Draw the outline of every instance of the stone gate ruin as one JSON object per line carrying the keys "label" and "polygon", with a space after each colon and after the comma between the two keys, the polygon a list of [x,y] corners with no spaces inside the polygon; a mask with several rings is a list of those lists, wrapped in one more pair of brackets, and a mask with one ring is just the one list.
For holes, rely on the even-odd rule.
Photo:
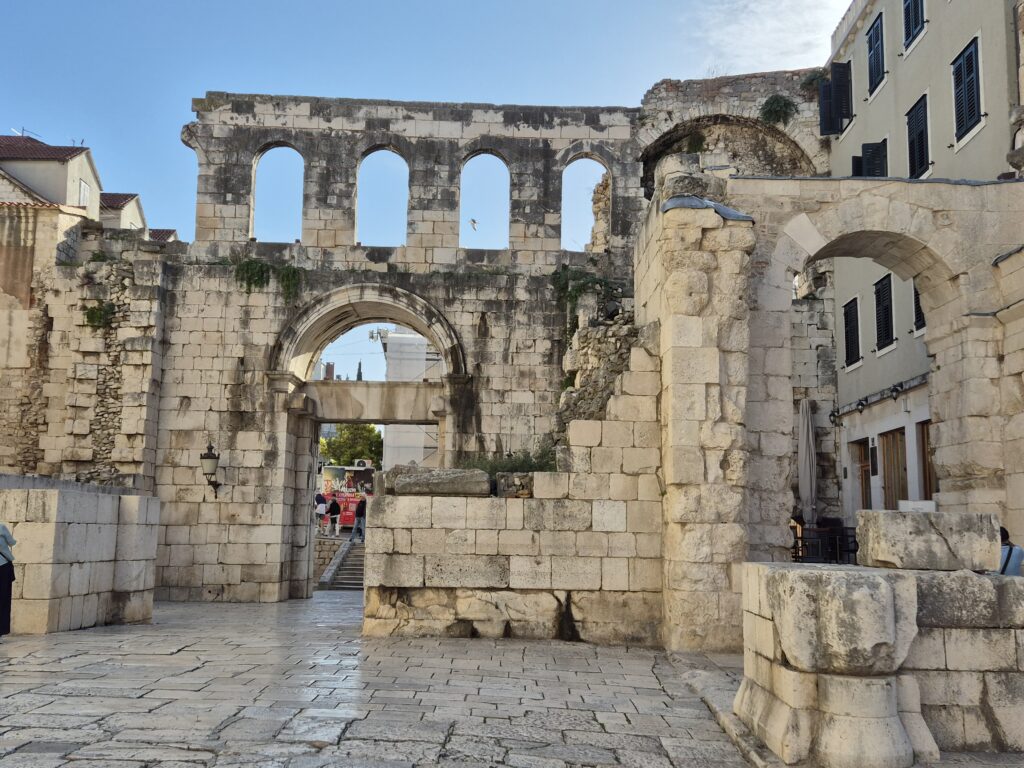
{"label": "stone gate ruin", "polygon": [[[200,162],[194,243],[145,243],[126,231],[100,229],[58,208],[2,207],[1,316],[11,329],[0,347],[0,470],[131,489],[159,501],[159,543],[139,556],[158,599],[274,601],[310,596],[313,585],[308,499],[315,477],[317,423],[323,421],[438,422],[446,466],[465,456],[531,448],[554,433],[559,439],[559,471],[535,474],[532,499],[386,495],[377,501],[368,540],[366,633],[554,636],[710,650],[741,647],[743,562],[789,559],[796,399],[814,398],[821,452],[834,451],[828,365],[793,368],[832,339],[821,315],[813,333],[794,335],[811,314],[794,314],[793,277],[836,255],[872,258],[919,283],[934,367],[930,381],[941,511],[994,515],[1024,536],[1024,467],[1018,445],[1022,409],[1022,184],[831,178],[799,72],[655,85],[637,109],[435,104],[210,93],[193,103],[197,118],[181,134]],[[326,343],[354,325],[380,319],[421,332],[442,354],[441,384],[310,383],[310,368]],[[565,285],[618,286],[633,328],[622,327],[621,371],[609,376],[590,418],[562,419],[563,357],[580,348],[594,302]],[[411,169],[407,243],[390,249],[355,242],[356,180],[360,159],[379,147],[400,153]],[[511,174],[510,247],[494,251],[458,248],[459,175],[466,160],[482,152],[499,156]],[[252,240],[253,171],[263,151],[286,144],[305,161],[302,238],[290,245]],[[606,250],[563,252],[559,242],[561,170],[578,156],[598,159],[611,179]],[[799,112],[787,125],[766,125],[757,108],[773,92],[790,96]],[[220,490],[215,499],[198,466],[208,442],[221,451]],[[566,338],[576,314],[583,314],[583,334]],[[68,628],[59,609],[46,628]],[[263,278],[240,285],[240,268]],[[54,575],[66,564],[41,559]]]}

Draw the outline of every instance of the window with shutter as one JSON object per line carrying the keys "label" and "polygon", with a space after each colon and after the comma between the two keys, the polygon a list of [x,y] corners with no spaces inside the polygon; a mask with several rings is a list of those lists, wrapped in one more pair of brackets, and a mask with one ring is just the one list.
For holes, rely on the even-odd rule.
{"label": "window with shutter", "polygon": [[851,175],[854,177],[860,177],[864,176],[864,168],[862,156],[852,156],[851,160],[852,164],[852,168]]}
{"label": "window with shutter", "polygon": [[833,104],[833,93],[832,82],[823,79],[819,84],[819,131],[821,136],[835,135],[841,133],[841,128],[838,122],[835,118],[835,110]]}
{"label": "window with shutter", "polygon": [[883,37],[883,16],[879,14],[867,32],[869,94],[874,92],[882,82],[885,76],[885,69]]}
{"label": "window with shutter", "polygon": [[892,288],[892,275],[887,275],[874,284],[876,331],[876,350],[881,351],[894,343]]}
{"label": "window with shutter", "polygon": [[833,109],[837,123],[842,127],[843,121],[853,119],[852,71],[852,62],[832,62],[830,66],[830,78],[832,85]]}
{"label": "window with shutter", "polygon": [[904,0],[903,4],[904,22],[904,46],[908,47],[911,42],[916,39],[924,29],[924,0]]}
{"label": "window with shutter", "polygon": [[861,361],[859,331],[859,322],[858,299],[853,299],[844,305],[843,309],[845,352],[845,365],[849,366]]}
{"label": "window with shutter", "polygon": [[918,178],[927,172],[930,166],[928,142],[927,113],[927,96],[922,96],[906,115],[907,121],[909,172],[909,178]]}
{"label": "window with shutter", "polygon": [[957,141],[962,138],[980,123],[982,117],[980,83],[978,39],[976,38],[952,61],[954,112]]}
{"label": "window with shutter", "polygon": [[914,305],[914,328],[916,332],[926,327],[925,317],[920,302],[920,294],[915,284],[913,285]]}
{"label": "window with shutter", "polygon": [[887,162],[887,140],[876,143],[862,144],[862,175],[866,177],[885,177],[888,175]]}

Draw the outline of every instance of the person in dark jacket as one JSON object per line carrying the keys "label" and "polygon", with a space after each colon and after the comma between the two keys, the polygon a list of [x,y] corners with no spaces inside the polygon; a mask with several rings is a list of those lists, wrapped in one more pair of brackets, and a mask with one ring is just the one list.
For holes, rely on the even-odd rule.
{"label": "person in dark jacket", "polygon": [[341,513],[341,507],[336,497],[333,497],[327,509],[327,513],[330,521],[328,528],[329,535],[336,536],[340,536],[340,527],[339,520]]}
{"label": "person in dark jacket", "polygon": [[354,541],[358,532],[360,542],[365,542],[365,530],[367,503],[367,495],[364,495],[359,501],[355,510],[355,520],[350,538],[350,541]]}

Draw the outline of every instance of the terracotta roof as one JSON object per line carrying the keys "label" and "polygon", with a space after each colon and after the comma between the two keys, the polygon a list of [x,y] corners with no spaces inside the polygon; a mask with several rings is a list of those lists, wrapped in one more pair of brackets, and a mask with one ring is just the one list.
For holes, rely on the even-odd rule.
{"label": "terracotta roof", "polygon": [[176,236],[176,229],[151,229],[149,231],[149,240],[157,242],[168,242],[172,237]]}
{"label": "terracotta roof", "polygon": [[110,209],[123,209],[129,202],[138,197],[137,193],[122,193],[102,192],[100,196],[100,204],[101,208]]}
{"label": "terracotta roof", "polygon": [[0,201],[0,208],[61,208],[58,204],[47,202],[10,202]]}
{"label": "terracotta roof", "polygon": [[66,161],[88,151],[88,148],[80,146],[52,146],[27,136],[0,136],[0,160],[51,160]]}

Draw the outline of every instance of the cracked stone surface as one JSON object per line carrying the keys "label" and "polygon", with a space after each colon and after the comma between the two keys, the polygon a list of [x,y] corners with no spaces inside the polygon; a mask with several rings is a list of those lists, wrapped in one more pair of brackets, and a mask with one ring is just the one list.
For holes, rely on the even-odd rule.
{"label": "cracked stone surface", "polygon": [[527,768],[622,765],[649,768],[740,768],[746,764],[699,699],[685,687],[666,655],[647,649],[592,646],[578,643],[469,639],[410,639],[364,640],[359,637],[362,603],[359,593],[319,592],[313,600],[273,604],[158,604],[152,625],[109,627],[38,637],[7,637],[0,645],[0,765],[27,768],[196,768],[200,766],[279,768],[442,766],[520,766]]}

